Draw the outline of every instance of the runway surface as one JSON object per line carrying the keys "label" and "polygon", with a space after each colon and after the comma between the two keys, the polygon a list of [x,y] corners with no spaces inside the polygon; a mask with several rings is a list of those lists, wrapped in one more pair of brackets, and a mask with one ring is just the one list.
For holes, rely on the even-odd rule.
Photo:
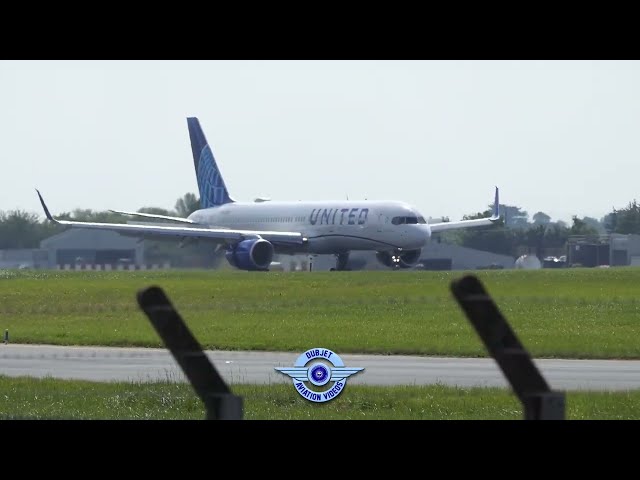
{"label": "runway surface", "polygon": [[[160,380],[186,381],[180,369],[168,350],[140,348],[74,347],[0,344],[0,375],[65,378],[98,381],[129,381],[144,382]],[[455,386],[508,386],[494,359],[404,356],[360,355],[342,354],[337,351],[347,367],[364,367],[364,371],[349,378],[348,384],[393,385],[422,385],[438,383]],[[543,359],[535,361],[553,390],[627,390],[640,388],[640,361],[628,360],[572,360]],[[292,367],[300,352],[208,351],[208,356],[228,384],[249,383],[262,384],[291,382],[290,378],[274,370],[274,367]]]}

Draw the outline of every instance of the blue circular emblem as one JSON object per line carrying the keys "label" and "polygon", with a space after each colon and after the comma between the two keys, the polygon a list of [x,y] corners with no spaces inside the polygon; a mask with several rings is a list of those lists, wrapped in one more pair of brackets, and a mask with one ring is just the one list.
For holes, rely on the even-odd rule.
{"label": "blue circular emblem", "polygon": [[[279,372],[287,375],[292,378],[294,386],[300,395],[310,401],[321,403],[334,399],[343,391],[348,377],[365,369],[363,368],[346,368],[339,355],[330,350],[322,348],[312,348],[301,354],[291,368],[274,368]],[[315,391],[308,388],[306,382],[318,388],[330,384],[325,391]]]}
{"label": "blue circular emblem", "polygon": [[322,363],[316,363],[309,367],[308,372],[308,378],[311,383],[317,386],[322,386],[329,382],[331,375],[330,369],[326,365]]}

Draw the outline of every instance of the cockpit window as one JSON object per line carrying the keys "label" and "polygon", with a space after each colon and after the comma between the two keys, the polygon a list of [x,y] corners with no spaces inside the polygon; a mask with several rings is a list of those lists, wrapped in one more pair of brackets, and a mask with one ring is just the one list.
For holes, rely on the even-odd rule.
{"label": "cockpit window", "polygon": [[399,217],[393,217],[392,222],[394,225],[411,224],[426,223],[425,219],[422,217],[409,216],[403,217],[397,216]]}

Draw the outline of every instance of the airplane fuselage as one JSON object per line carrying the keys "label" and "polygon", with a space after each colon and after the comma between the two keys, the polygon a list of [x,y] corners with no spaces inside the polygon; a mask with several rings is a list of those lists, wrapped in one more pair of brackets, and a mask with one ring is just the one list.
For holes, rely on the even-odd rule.
{"label": "airplane fuselage", "polygon": [[275,249],[279,253],[306,253],[323,254],[347,252],[353,250],[373,250],[378,251],[413,250],[423,248],[430,236],[430,230],[423,217],[412,207],[406,203],[393,201],[347,201],[281,202],[270,201],[260,202],[235,202],[196,211],[188,217],[199,224],[212,227],[242,230],[254,230],[300,232],[309,240],[301,247],[282,247]]}

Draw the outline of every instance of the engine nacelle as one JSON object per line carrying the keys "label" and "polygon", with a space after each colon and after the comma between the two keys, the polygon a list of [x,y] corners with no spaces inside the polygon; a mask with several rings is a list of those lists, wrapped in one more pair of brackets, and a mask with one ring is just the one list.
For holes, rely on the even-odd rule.
{"label": "engine nacelle", "polygon": [[421,253],[421,248],[416,250],[411,250],[400,252],[377,252],[376,257],[380,263],[391,268],[409,268],[415,265],[419,260]]}
{"label": "engine nacelle", "polygon": [[259,238],[253,239],[243,240],[236,245],[227,249],[225,255],[229,263],[233,266],[239,269],[253,271],[267,271],[271,263],[274,252],[274,248],[272,244],[266,240]]}

